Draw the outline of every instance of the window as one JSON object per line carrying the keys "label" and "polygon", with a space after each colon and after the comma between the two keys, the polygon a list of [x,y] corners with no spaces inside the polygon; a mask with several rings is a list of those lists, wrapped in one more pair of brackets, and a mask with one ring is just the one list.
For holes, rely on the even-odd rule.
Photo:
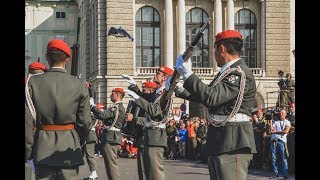
{"label": "window", "polygon": [[64,12],[56,12],[56,18],[59,19],[65,19],[66,17],[66,13]]}
{"label": "window", "polygon": [[[199,30],[202,25],[207,21],[208,17],[207,13],[202,9],[198,8],[194,8],[190,10],[189,10],[187,14],[186,15],[186,46],[187,48]],[[208,29],[206,29],[203,35],[198,43],[194,52],[191,58],[192,60],[192,67],[209,67],[209,48]]]}
{"label": "window", "polygon": [[135,33],[136,39],[136,67],[155,67],[160,66],[161,61],[160,52],[160,17],[158,11],[152,7],[147,6],[140,8],[136,14],[136,35]]}
{"label": "window", "polygon": [[246,9],[240,9],[235,15],[235,29],[241,33],[243,37],[243,43],[244,41],[243,47],[242,54],[241,52],[241,57],[250,68],[257,68],[257,51],[256,47],[257,41],[256,35],[257,37],[257,27],[256,18],[255,16],[250,10]]}

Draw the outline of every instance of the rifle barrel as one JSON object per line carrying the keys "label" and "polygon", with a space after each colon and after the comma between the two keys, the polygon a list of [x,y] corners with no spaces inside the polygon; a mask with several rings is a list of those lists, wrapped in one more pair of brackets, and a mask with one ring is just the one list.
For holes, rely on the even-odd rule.
{"label": "rifle barrel", "polygon": [[[170,83],[170,86],[168,91],[164,91],[164,95],[161,98],[161,109],[164,110],[168,108],[170,103],[171,97],[177,84],[180,77],[180,75],[176,69],[175,67],[174,70]],[[205,30],[208,28],[211,22],[211,18],[208,18],[206,23],[202,26],[191,43],[190,43],[185,51],[182,56],[184,61],[187,62],[191,55],[192,55],[195,48],[197,44],[203,35]]]}

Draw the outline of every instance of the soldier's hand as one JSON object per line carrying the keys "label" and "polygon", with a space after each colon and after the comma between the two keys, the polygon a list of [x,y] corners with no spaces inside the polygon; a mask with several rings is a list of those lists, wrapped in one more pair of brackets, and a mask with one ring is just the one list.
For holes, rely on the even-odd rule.
{"label": "soldier's hand", "polygon": [[89,98],[90,106],[91,107],[95,106],[94,101],[95,100],[91,97]]}
{"label": "soldier's hand", "polygon": [[185,63],[181,54],[180,54],[176,60],[176,63],[175,67],[179,73],[179,74],[183,76],[184,80],[186,80],[192,73],[193,75],[192,69],[192,65],[191,60],[189,60],[186,62]]}
{"label": "soldier's hand", "polygon": [[178,95],[182,93],[185,89],[182,84],[183,83],[178,82],[176,86],[174,91],[176,95]]}
{"label": "soldier's hand", "polygon": [[128,75],[126,74],[122,74],[122,77],[131,85],[136,85],[136,83],[134,79]]}
{"label": "soldier's hand", "polygon": [[139,99],[140,96],[138,95],[134,92],[130,90],[126,89],[124,91],[126,95],[128,95],[134,99],[136,100]]}
{"label": "soldier's hand", "polygon": [[132,121],[133,117],[133,114],[131,113],[127,113],[126,116],[126,121],[128,122]]}

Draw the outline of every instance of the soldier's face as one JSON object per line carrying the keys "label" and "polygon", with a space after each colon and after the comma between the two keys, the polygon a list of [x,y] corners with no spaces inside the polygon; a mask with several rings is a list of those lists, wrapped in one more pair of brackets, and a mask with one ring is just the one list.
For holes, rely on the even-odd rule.
{"label": "soldier's face", "polygon": [[144,93],[148,93],[148,94],[153,92],[155,90],[151,88],[147,88],[145,87],[143,88],[142,89],[143,94]]}
{"label": "soldier's face", "polygon": [[153,80],[155,83],[160,83],[166,80],[166,79],[163,72],[159,71],[154,75]]}
{"label": "soldier's face", "polygon": [[215,59],[217,63],[218,68],[219,67],[222,67],[221,49],[219,48],[222,46],[219,46],[219,47],[215,45],[214,48],[214,53]]}
{"label": "soldier's face", "polygon": [[112,92],[110,96],[110,98],[112,102],[116,102],[116,101],[118,94],[116,92]]}

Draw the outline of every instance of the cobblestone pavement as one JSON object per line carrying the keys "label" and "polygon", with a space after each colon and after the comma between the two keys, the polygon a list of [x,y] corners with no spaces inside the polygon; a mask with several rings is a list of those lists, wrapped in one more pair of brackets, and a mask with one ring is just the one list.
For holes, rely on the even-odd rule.
{"label": "cobblestone pavement", "polygon": [[[201,163],[198,161],[176,160],[165,160],[165,172],[166,180],[209,180],[209,174],[207,164]],[[129,159],[119,158],[118,161],[120,169],[120,178],[124,180],[138,180],[136,159]],[[249,170],[247,180],[265,180],[272,176],[272,172],[269,170]],[[106,172],[105,171],[103,162],[103,158],[97,158],[98,169],[97,171],[99,180],[107,180]],[[89,169],[87,164],[80,167],[79,180],[86,178],[89,174]],[[289,180],[295,180],[295,175],[289,175]]]}

